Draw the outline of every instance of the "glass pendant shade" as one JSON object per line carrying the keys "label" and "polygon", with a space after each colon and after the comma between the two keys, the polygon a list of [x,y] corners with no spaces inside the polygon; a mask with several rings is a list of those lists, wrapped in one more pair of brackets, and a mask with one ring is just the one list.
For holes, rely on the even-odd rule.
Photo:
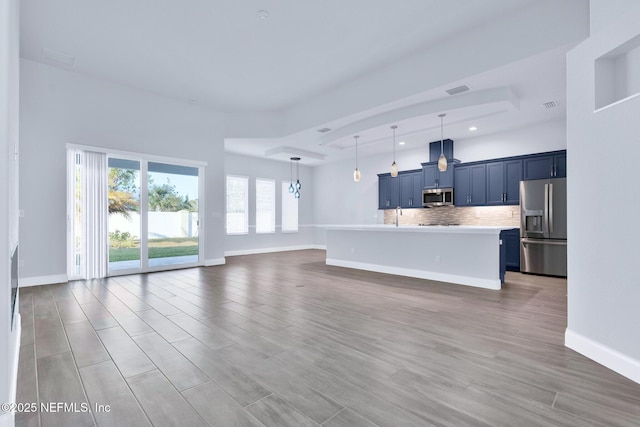
{"label": "glass pendant shade", "polygon": [[[291,182],[288,188],[289,193],[293,194],[296,199],[300,198],[300,194],[301,184],[299,178],[299,161],[302,160],[298,157],[290,157],[291,165],[295,162],[296,166],[296,181],[294,185],[293,180],[291,176]],[[291,171],[292,177],[293,175],[292,170],[293,166],[291,166]]]}
{"label": "glass pendant shade", "polygon": [[398,166],[396,162],[394,161],[391,166],[391,170],[390,173],[392,177],[397,177],[398,175]]}
{"label": "glass pendant shade", "polygon": [[438,116],[441,120],[441,153],[439,157],[438,164],[438,170],[441,172],[445,172],[447,169],[447,160],[443,152],[443,139],[444,141],[443,134],[443,120],[447,113],[443,113]]}
{"label": "glass pendant shade", "polygon": [[438,161],[438,168],[440,172],[443,172],[447,170],[447,160],[443,153],[441,153],[441,154]]}

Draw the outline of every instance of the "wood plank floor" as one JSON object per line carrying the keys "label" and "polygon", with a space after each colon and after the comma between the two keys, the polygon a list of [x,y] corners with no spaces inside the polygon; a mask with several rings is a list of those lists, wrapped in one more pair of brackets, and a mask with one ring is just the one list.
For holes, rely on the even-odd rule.
{"label": "wood plank floor", "polygon": [[18,402],[59,402],[111,406],[110,411],[17,413],[17,426],[319,426],[423,426],[427,425],[476,426],[498,425],[511,426],[640,426],[640,386],[563,346],[563,336],[566,325],[566,280],[510,273],[501,292],[326,266],[324,251],[310,250],[227,258],[227,265],[21,289],[20,307],[23,325],[18,384]]}

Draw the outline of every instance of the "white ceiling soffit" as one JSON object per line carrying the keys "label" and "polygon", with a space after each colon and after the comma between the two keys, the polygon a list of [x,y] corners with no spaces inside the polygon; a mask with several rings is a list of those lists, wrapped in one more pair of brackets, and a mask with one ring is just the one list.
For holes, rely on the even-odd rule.
{"label": "white ceiling soffit", "polygon": [[264,152],[265,157],[277,160],[290,160],[291,157],[295,156],[301,158],[300,162],[304,164],[307,163],[316,163],[308,161],[311,159],[316,160],[324,160],[326,156],[322,154],[289,146],[279,146],[268,150]]}
{"label": "white ceiling soffit", "polygon": [[[509,111],[517,111],[519,107],[519,99],[508,86],[496,88],[469,92],[463,94],[436,99],[381,113],[339,128],[321,136],[321,145],[333,148],[342,149],[349,147],[353,144],[352,137],[356,134],[362,134],[366,131],[371,131],[381,127],[387,127],[393,124],[400,126],[404,121],[409,127],[400,128],[402,137],[434,128],[432,118],[441,113],[447,113],[449,117],[446,122],[459,121],[468,121],[482,118]],[[376,138],[367,142],[363,141],[363,145],[374,142],[380,138]],[[425,117],[425,122],[415,119]]]}

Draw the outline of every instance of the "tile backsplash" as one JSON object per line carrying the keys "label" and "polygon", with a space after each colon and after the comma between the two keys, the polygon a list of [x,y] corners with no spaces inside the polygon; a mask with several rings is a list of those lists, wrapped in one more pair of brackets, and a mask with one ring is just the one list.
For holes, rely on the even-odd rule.
{"label": "tile backsplash", "polygon": [[[519,211],[519,206],[489,206],[467,207],[451,207],[447,206],[434,208],[412,209],[403,209],[402,214],[399,218],[399,224],[404,225],[433,224],[451,224],[474,225],[508,226],[519,227],[520,222]],[[395,209],[384,210],[384,224],[395,224]]]}

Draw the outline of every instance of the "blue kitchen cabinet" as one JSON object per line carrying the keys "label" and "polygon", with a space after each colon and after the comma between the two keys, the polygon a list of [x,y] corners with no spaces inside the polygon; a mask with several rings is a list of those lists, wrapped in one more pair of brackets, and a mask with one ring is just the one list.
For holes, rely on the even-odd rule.
{"label": "blue kitchen cabinet", "polygon": [[510,160],[491,162],[486,162],[486,197],[487,205],[515,205],[519,204],[519,184],[522,179],[522,160]]}
{"label": "blue kitchen cabinet", "polygon": [[416,170],[412,171],[404,171],[399,173],[400,197],[400,206],[403,208],[413,208],[422,207],[422,191],[423,187],[422,182],[423,177],[422,174],[422,170]]}
{"label": "blue kitchen cabinet", "polygon": [[560,178],[565,177],[567,176],[566,167],[566,152],[565,152],[558,154],[554,155],[555,174],[554,175],[555,178]]}
{"label": "blue kitchen cabinet", "polygon": [[452,167],[454,174],[454,204],[457,206],[477,206],[486,204],[486,164],[484,163],[469,165]]}
{"label": "blue kitchen cabinet", "polygon": [[505,249],[505,258],[506,270],[513,271],[520,271],[520,232],[519,228],[509,230],[505,230],[501,232],[502,243]]}
{"label": "blue kitchen cabinet", "polygon": [[424,188],[430,189],[435,188],[452,188],[454,185],[454,161],[449,162],[446,172],[440,172],[438,169],[437,162],[422,163],[423,181]]}
{"label": "blue kitchen cabinet", "polygon": [[563,152],[550,153],[528,156],[523,159],[524,180],[529,180],[566,177],[566,152],[562,151]]}
{"label": "blue kitchen cabinet", "polygon": [[379,209],[389,209],[396,208],[400,203],[400,181],[398,177],[392,177],[388,174],[379,174]]}
{"label": "blue kitchen cabinet", "polygon": [[437,188],[438,182],[439,172],[437,168],[437,163],[422,163],[423,169],[423,182],[424,188]]}

